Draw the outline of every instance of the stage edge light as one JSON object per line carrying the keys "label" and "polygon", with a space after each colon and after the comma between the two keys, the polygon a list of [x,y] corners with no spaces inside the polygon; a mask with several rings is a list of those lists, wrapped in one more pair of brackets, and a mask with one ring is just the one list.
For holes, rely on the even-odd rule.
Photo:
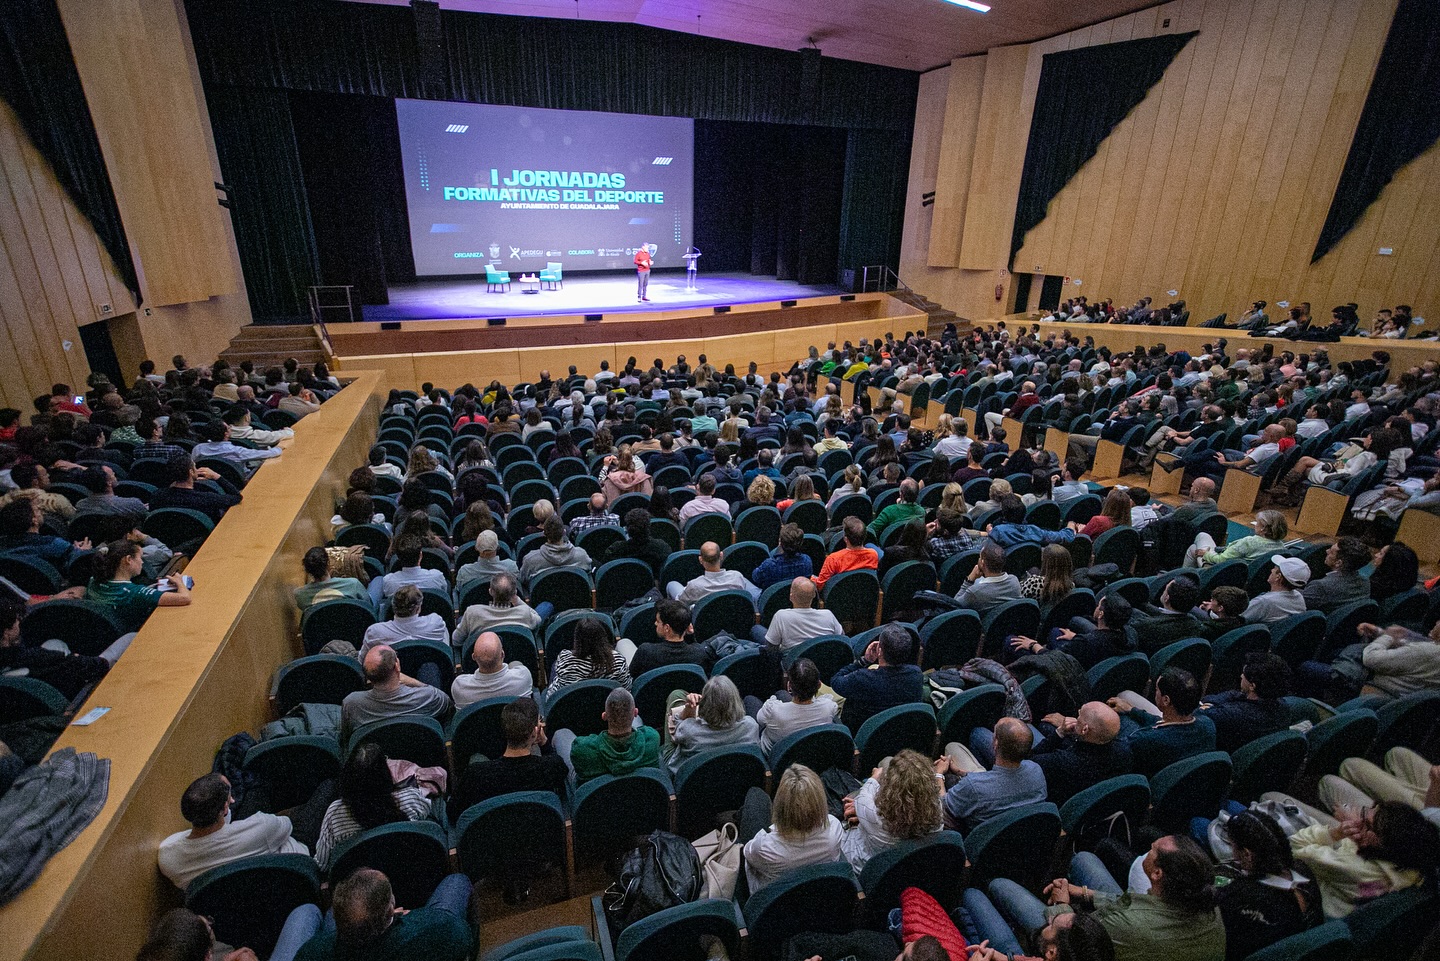
{"label": "stage edge light", "polygon": [[971,0],[946,0],[946,2],[982,13],[988,13],[991,8],[989,5]]}

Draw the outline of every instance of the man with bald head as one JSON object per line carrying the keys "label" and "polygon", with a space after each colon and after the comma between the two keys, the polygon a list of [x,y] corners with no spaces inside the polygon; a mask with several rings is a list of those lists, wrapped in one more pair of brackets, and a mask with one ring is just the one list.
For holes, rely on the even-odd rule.
{"label": "man with bald head", "polygon": [[946,745],[944,755],[935,762],[936,772],[945,777],[948,789],[942,802],[946,828],[967,833],[988,819],[1015,807],[1047,800],[1047,786],[1044,773],[1034,761],[1029,759],[1034,743],[1034,734],[1028,724],[1011,717],[1003,717],[996,725],[990,740],[995,764],[987,771],[965,746],[955,742]]}
{"label": "man with bald head", "polygon": [[415,715],[432,717],[442,722],[447,720],[452,710],[450,698],[445,692],[403,674],[395,650],[387,645],[381,644],[372,648],[364,657],[363,668],[369,688],[346,695],[342,704],[340,738],[343,746],[353,732],[364,724],[390,718]]}
{"label": "man with bald head", "polygon": [[[1052,731],[1033,748],[1032,757],[1044,774],[1047,787],[1047,800],[1059,806],[1079,792],[1102,781],[1132,771],[1132,760],[1128,743],[1119,737],[1120,723],[1118,714],[1105,703],[1092,701],[1081,705],[1076,718],[1067,718],[1057,713],[1046,715],[1042,720],[1042,729]],[[972,752],[975,746],[972,734]]]}
{"label": "man with bald head", "polygon": [[608,510],[604,493],[596,492],[590,496],[588,510],[586,514],[575,517],[569,524],[566,532],[569,539],[574,543],[587,530],[602,526],[620,527],[620,517]]}
{"label": "man with bald head", "polygon": [[999,412],[988,412],[983,416],[987,425],[992,429],[1000,426],[1004,417],[1008,417],[1019,420],[1024,411],[1030,407],[1041,403],[1037,390],[1036,383],[1032,380],[1028,380],[1022,383],[1020,392],[1011,407]]}
{"label": "man with bald head", "polygon": [[744,591],[754,600],[759,598],[760,590],[739,572],[723,569],[723,552],[716,542],[706,541],[700,549],[699,559],[703,573],[682,586],[679,582],[670,582],[666,588],[668,595],[691,608],[705,597],[721,591],[734,590]]}
{"label": "man with bald head", "polygon": [[460,961],[471,956],[475,932],[467,916],[472,884],[464,874],[451,874],[442,880],[423,907],[407,911],[397,907],[390,882],[381,871],[361,867],[335,886],[332,901],[333,925],[326,925],[293,956],[299,961],[332,961],[339,958],[358,959],[424,958],[428,961]]}
{"label": "man with bald head", "polygon": [[477,668],[473,673],[461,675],[454,680],[450,691],[457,711],[479,701],[495,698],[524,696],[532,693],[533,679],[528,668],[518,661],[505,663],[502,640],[495,632],[485,631],[477,637],[472,656]]}
{"label": "man with bald head", "polygon": [[790,649],[812,638],[824,635],[844,635],[843,629],[832,611],[813,607],[819,591],[809,577],[797,577],[791,583],[789,594],[791,607],[775,614],[768,629],[758,626],[754,629],[763,636],[764,642],[782,652]]}

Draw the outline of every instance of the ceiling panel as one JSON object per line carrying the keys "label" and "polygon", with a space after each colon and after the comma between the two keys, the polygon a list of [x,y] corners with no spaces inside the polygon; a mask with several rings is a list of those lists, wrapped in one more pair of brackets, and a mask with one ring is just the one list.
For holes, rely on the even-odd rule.
{"label": "ceiling panel", "polygon": [[[632,23],[728,40],[792,50],[814,43],[827,56],[920,71],[945,64],[956,57],[982,53],[993,47],[1026,43],[1157,5],[1155,0],[989,0],[993,8],[987,15],[937,0],[640,0],[439,0],[445,10]],[[406,5],[408,0],[353,0]]]}

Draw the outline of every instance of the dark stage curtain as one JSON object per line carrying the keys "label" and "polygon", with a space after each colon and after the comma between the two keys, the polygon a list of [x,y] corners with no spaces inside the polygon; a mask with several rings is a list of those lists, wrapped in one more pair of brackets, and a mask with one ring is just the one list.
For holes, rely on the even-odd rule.
{"label": "dark stage curtain", "polygon": [[308,316],[307,288],[319,282],[320,273],[288,96],[284,91],[210,86],[206,92],[218,157],[225,182],[233,186],[231,218],[254,317],[258,320],[295,320]]}
{"label": "dark stage curtain", "polygon": [[[628,24],[441,11],[448,100],[715,119],[885,129],[910,134],[919,84],[916,72],[818,57],[810,97],[801,97],[805,54]],[[205,83],[415,98],[426,97],[413,15],[407,7],[322,0],[188,0],[187,7],[200,70]]]}
{"label": "dark stage curtain", "polygon": [[1027,233],[1045,218],[1048,204],[1097,151],[1100,144],[1160,79],[1172,61],[1198,32],[1190,32],[1101,45],[1045,55],[1038,87],[1017,203],[1010,255],[1010,266]]}
{"label": "dark stage curtain", "polygon": [[289,96],[323,283],[355,285],[363,304],[388,303],[387,285],[415,280],[394,99],[389,98],[296,92]]}
{"label": "dark stage curtain", "polygon": [[[461,101],[696,118],[695,244],[705,252],[704,271],[751,270],[809,283],[830,283],[857,255],[898,266],[898,237],[918,83],[915,72],[824,58],[815,50],[796,53],[625,24],[440,12],[439,64],[421,53],[410,8],[320,0],[187,0],[199,70],[207,91],[289,91],[295,128],[272,162],[295,158],[311,204],[308,211],[275,208],[266,213],[273,226],[288,218],[287,237],[314,236],[307,262],[330,283],[356,283],[367,302],[384,302],[384,285],[413,278],[393,107],[367,98],[435,97],[423,78],[443,75],[445,98]],[[260,247],[241,248],[248,278]],[[230,116],[211,113],[218,141]],[[869,158],[885,170],[851,169]],[[252,126],[237,135],[242,141],[259,134]],[[261,274],[274,274],[274,264],[260,263]]]}
{"label": "dark stage curtain", "polygon": [[1440,16],[1434,0],[1400,0],[1332,202],[1312,257],[1312,263],[1324,256],[1360,219],[1397,172],[1440,140]]}
{"label": "dark stage curtain", "polygon": [[705,253],[701,269],[710,272],[746,271],[807,284],[834,283],[845,169],[845,132],[829,128],[791,125],[696,121],[695,245]]}
{"label": "dark stage curtain", "polygon": [[14,110],[29,137],[81,213],[87,218],[113,261],[124,283],[139,300],[139,285],[109,176],[55,0],[8,0],[0,5],[0,95]]}
{"label": "dark stage curtain", "polygon": [[911,145],[909,137],[901,137],[887,131],[865,129],[850,131],[847,146],[843,208],[838,259],[841,270],[861,268],[868,265],[897,266],[899,262]]}

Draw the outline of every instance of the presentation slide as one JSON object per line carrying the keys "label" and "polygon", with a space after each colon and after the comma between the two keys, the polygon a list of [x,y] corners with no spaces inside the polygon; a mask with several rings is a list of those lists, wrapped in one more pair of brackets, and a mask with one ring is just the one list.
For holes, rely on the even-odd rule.
{"label": "presentation slide", "polygon": [[512,273],[534,272],[555,261],[568,271],[632,268],[635,253],[642,245],[651,248],[655,267],[683,267],[693,225],[693,121],[689,119],[428,101],[396,100],[415,269],[419,276],[483,274],[487,264]]}

